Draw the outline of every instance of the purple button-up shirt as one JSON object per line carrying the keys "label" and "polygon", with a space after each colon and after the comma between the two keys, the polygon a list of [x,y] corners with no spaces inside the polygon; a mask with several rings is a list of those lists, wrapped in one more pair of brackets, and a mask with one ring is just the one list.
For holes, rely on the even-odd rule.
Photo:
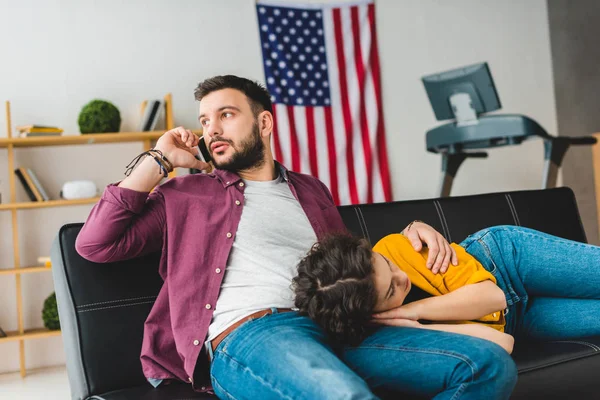
{"label": "purple button-up shirt", "polygon": [[[216,169],[213,174],[198,174],[176,177],[159,186],[150,194],[110,185],[105,190],[98,204],[94,206],[76,241],[76,249],[81,256],[91,261],[101,263],[127,259],[162,250],[159,272],[165,282],[145,323],[141,360],[144,375],[148,378],[192,381],[194,371],[217,301],[224,273],[217,273],[216,269],[225,270],[243,210],[245,185],[237,174]],[[318,238],[330,232],[347,230],[326,186],[314,177],[289,171],[276,162],[277,167],[305,212]],[[208,365],[203,356],[198,365],[206,372]],[[193,382],[195,387],[208,386],[208,382]],[[287,221],[268,221],[273,224],[283,224]]]}

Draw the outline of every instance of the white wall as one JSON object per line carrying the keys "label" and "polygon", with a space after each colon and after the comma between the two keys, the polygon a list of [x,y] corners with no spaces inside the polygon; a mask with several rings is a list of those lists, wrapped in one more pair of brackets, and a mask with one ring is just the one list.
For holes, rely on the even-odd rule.
{"label": "white wall", "polygon": [[[136,128],[140,101],[173,92],[176,124],[197,128],[193,89],[200,80],[216,74],[232,73],[259,80],[264,80],[253,0],[143,0],[129,1],[53,0],[0,0],[0,101],[11,100],[13,112],[12,124],[58,124],[70,134],[79,132],[76,122],[79,109],[93,97],[111,101],[121,110],[124,131]],[[381,0],[376,2],[386,126],[395,200],[434,196],[439,181],[440,157],[424,151],[424,132],[437,124],[420,81],[420,76],[480,61],[489,61],[505,112],[523,113],[532,117],[554,134],[556,127],[546,4],[544,0],[517,1],[442,0]],[[32,167],[55,198],[64,180],[93,179],[99,187],[121,178],[126,164],[142,149],[140,144],[18,149],[16,165]],[[532,141],[519,147],[494,150],[488,160],[468,160],[457,175],[453,195],[540,187],[542,167],[542,143]],[[38,256],[47,254],[58,227],[67,222],[83,221],[92,206],[19,211],[19,229],[22,265],[33,265]],[[25,327],[40,326],[42,301],[53,291],[50,273],[23,276]],[[26,341],[27,368],[64,363],[60,337]],[[0,276],[0,325],[6,330],[16,330],[15,282],[13,276]],[[12,268],[11,220],[9,212],[0,212],[0,268]],[[18,344],[0,343],[0,372],[18,369]],[[8,199],[7,152],[0,149],[0,192],[5,203]],[[5,115],[0,115],[0,137],[5,136]],[[19,186],[19,200],[25,200],[25,195]]]}

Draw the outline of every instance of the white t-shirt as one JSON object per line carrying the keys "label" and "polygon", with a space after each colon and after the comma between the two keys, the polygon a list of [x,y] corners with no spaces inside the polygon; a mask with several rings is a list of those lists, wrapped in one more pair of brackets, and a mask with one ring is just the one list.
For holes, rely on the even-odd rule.
{"label": "white t-shirt", "polygon": [[225,273],[211,323],[209,327],[207,341],[212,340],[228,327],[246,316],[257,311],[273,307],[282,308],[294,308],[294,297],[291,285],[293,277],[297,275],[297,265],[317,240],[316,235],[298,200],[294,197],[287,183],[281,176],[272,181],[244,181],[246,188],[244,192],[245,201],[241,218],[228,260]]}

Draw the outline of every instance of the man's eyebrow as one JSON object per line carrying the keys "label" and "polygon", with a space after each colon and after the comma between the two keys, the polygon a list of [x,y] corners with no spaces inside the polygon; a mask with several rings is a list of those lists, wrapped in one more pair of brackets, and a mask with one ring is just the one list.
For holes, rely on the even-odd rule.
{"label": "man's eyebrow", "polygon": [[[230,105],[226,105],[221,107],[216,111],[222,111],[226,109],[232,109],[238,111],[238,112],[241,111],[238,107]],[[203,113],[198,116],[198,121],[206,115]]]}

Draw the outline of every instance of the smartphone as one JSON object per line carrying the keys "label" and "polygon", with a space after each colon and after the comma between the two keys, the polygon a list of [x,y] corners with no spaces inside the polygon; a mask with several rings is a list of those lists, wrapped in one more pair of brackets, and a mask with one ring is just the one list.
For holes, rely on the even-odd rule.
{"label": "smartphone", "polygon": [[205,142],[202,136],[201,136],[199,140],[199,143],[197,147],[198,149],[198,154],[196,157],[197,159],[202,161],[208,163],[212,161],[212,159],[209,152]]}

